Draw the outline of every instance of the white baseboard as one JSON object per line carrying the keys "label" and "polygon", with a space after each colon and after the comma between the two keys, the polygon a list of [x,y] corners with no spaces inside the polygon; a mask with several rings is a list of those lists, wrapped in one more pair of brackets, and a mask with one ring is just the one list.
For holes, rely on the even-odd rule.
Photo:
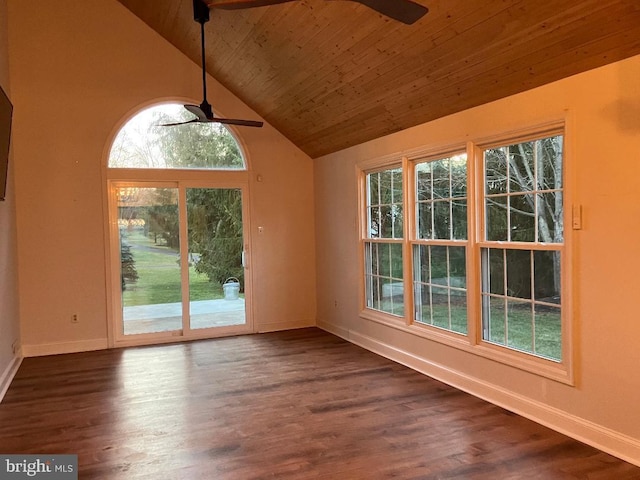
{"label": "white baseboard", "polygon": [[317,321],[317,327],[331,333],[344,339],[350,342],[349,334],[349,330],[345,328],[331,324],[321,321]]}
{"label": "white baseboard", "polygon": [[21,364],[22,360],[22,356],[15,356],[10,363],[9,363],[0,377],[0,403],[1,403],[11,383]]}
{"label": "white baseboard", "polygon": [[636,439],[550,406],[489,383],[480,380],[400,349],[368,336],[324,322],[318,322],[317,326],[348,341],[449,385],[508,410],[635,465],[640,466],[640,440]]}
{"label": "white baseboard", "polygon": [[33,345],[22,345],[22,353],[24,357],[32,357],[82,352],[106,349],[108,348],[108,342],[106,338],[104,339],[96,339],[71,342],[67,342]]}
{"label": "white baseboard", "polygon": [[258,333],[264,333],[280,331],[285,330],[289,330],[312,327],[315,326],[315,321],[310,320],[306,322],[295,321],[285,322],[280,322],[265,324],[259,324],[257,328]]}

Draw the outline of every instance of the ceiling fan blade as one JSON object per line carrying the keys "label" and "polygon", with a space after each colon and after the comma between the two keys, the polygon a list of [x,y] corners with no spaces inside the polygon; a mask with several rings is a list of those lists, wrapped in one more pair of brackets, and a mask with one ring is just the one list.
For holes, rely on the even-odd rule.
{"label": "ceiling fan blade", "polygon": [[187,104],[183,106],[188,111],[196,116],[198,121],[206,121],[209,119],[208,118],[206,114],[200,106],[196,105]]}
{"label": "ceiling fan blade", "polygon": [[268,6],[277,4],[290,2],[296,0],[204,0],[205,3],[211,8],[228,9],[226,10],[252,8],[257,7]]}
{"label": "ceiling fan blade", "polygon": [[258,128],[263,126],[263,122],[259,121],[248,120],[230,119],[214,117],[213,119],[209,120],[209,122],[215,122],[225,124],[241,126],[252,127],[258,127]]}
{"label": "ceiling fan blade", "polygon": [[350,0],[366,6],[390,18],[408,25],[411,25],[428,13],[428,8],[409,0]]}
{"label": "ceiling fan blade", "polygon": [[[263,127],[263,122],[250,120],[229,119],[219,118],[214,116],[211,110],[211,106],[205,101],[201,106],[187,104],[183,106],[191,113],[198,117],[190,122],[206,123],[213,122],[242,126],[259,127]],[[208,111],[211,115],[206,115]]]}
{"label": "ceiling fan blade", "polygon": [[[351,0],[364,5],[388,17],[409,25],[414,23],[428,13],[428,8],[421,5],[410,0]],[[201,0],[210,8],[228,9],[227,10],[259,7],[291,2],[297,0]]]}
{"label": "ceiling fan blade", "polygon": [[178,126],[181,125],[196,123],[200,121],[201,120],[196,119],[192,119],[192,120],[180,122],[176,122],[164,124],[157,125],[159,126],[164,127]]}

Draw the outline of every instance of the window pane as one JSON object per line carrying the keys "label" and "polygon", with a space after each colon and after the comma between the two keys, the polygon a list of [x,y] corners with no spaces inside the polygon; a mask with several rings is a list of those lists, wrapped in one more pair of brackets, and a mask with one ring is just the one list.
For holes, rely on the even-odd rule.
{"label": "window pane", "polygon": [[509,153],[509,188],[511,193],[530,191],[534,190],[535,170],[533,151],[533,142],[527,142],[508,147]]}
{"label": "window pane", "polygon": [[432,213],[433,203],[418,203],[418,238],[423,239],[429,239],[433,238],[432,221]]}
{"label": "window pane", "polygon": [[425,163],[421,163],[416,165],[416,183],[417,194],[416,196],[418,201],[432,200],[432,188],[431,184],[432,174],[432,170],[431,163],[427,162]]}
{"label": "window pane", "polygon": [[370,238],[380,238],[380,217],[381,213],[380,211],[380,207],[370,207],[369,210],[369,226],[368,233]]}
{"label": "window pane", "polygon": [[457,239],[464,240],[467,236],[467,176],[466,153],[445,158],[417,164],[415,168],[416,174],[416,186],[418,233],[418,238],[425,239],[439,239],[446,240]]}
{"label": "window pane", "polygon": [[375,309],[381,309],[382,295],[382,282],[380,277],[376,277],[374,280],[375,290],[375,296],[373,300],[373,304]]}
{"label": "window pane", "polygon": [[386,277],[390,277],[391,273],[391,263],[386,258],[385,260],[385,255],[388,255],[388,251],[385,247],[387,245],[382,245],[375,243],[372,247],[372,269],[371,267],[372,274],[381,276]]}
{"label": "window pane", "polygon": [[367,242],[365,246],[365,272],[366,306],[375,309],[398,315],[403,315],[404,309],[404,294],[402,248],[402,244],[376,243]]}
{"label": "window pane", "polygon": [[[559,264],[560,252],[511,249],[483,249],[483,339],[524,352],[554,360],[561,359],[561,311],[559,291]],[[500,291],[503,266],[502,258],[506,259],[506,271],[507,292]],[[503,318],[504,304],[508,305],[505,328],[496,322],[496,317]],[[492,290],[491,298],[486,292],[487,283]],[[558,272],[558,278],[554,279],[554,271]],[[531,294],[532,288],[535,293],[535,298]],[[558,263],[557,269],[554,262]]]}
{"label": "window pane", "polygon": [[430,272],[429,281],[433,284],[448,285],[448,279],[447,281],[448,274],[447,247],[441,246],[432,246],[428,247],[430,251]]}
{"label": "window pane", "polygon": [[122,304],[122,333],[126,335],[177,330],[182,329],[182,288],[181,284],[178,191],[173,188],[117,187],[116,195],[118,202],[118,222],[120,241]]}
{"label": "window pane", "polygon": [[535,307],[535,353],[541,356],[558,361],[562,361],[561,334],[561,308],[537,305]]}
{"label": "window pane", "polygon": [[506,321],[505,316],[504,300],[501,298],[483,296],[483,300],[485,307],[483,310],[483,339],[500,344],[504,344],[505,342]]}
{"label": "window pane", "polygon": [[467,238],[467,201],[462,199],[453,200],[452,207],[453,235],[453,239],[459,239],[463,240]]}
{"label": "window pane", "polygon": [[404,221],[403,213],[403,209],[401,205],[393,205],[391,212],[393,220],[393,227],[392,238],[398,239],[403,237],[403,230],[404,226],[403,219]]}
{"label": "window pane", "polygon": [[467,334],[468,330],[467,311],[466,293],[458,290],[451,290],[450,295],[451,309],[450,313],[451,317],[451,330],[458,333]]}
{"label": "window pane", "polygon": [[466,300],[466,247],[460,247],[421,245],[415,245],[414,250],[414,271],[416,314],[415,321],[432,325],[458,333],[466,334],[468,329],[467,323]]}
{"label": "window pane", "polygon": [[430,277],[429,270],[429,247],[425,245],[414,245],[413,251],[414,263],[414,280],[420,282],[428,282]]}
{"label": "window pane", "polygon": [[538,190],[560,190],[563,186],[563,174],[562,170],[563,164],[563,136],[555,136],[543,139],[538,142],[538,156],[539,160],[537,169],[538,175]]}
{"label": "window pane", "polygon": [[562,191],[553,191],[555,192],[541,193],[537,194],[538,204],[538,217],[539,241],[546,243],[563,243],[563,232],[562,205],[563,199]]}
{"label": "window pane", "polygon": [[380,207],[380,238],[393,238],[394,226],[394,215],[392,211],[392,207],[389,205],[384,205]]}
{"label": "window pane", "polygon": [[438,201],[434,203],[434,238],[439,239],[451,239],[450,224],[450,211],[451,205],[449,201]]}
{"label": "window pane", "polygon": [[556,251],[535,251],[534,256],[535,296],[536,301],[558,304],[560,303],[560,283],[561,279],[560,252]]}
{"label": "window pane", "polygon": [[387,244],[380,247],[385,247],[388,252],[388,260],[391,266],[391,276],[396,279],[403,279],[403,267],[402,244]]}
{"label": "window pane", "polygon": [[379,196],[377,200],[380,204],[387,205],[391,204],[393,202],[392,185],[392,181],[391,183],[392,176],[390,171],[385,171],[377,173],[379,180],[378,190],[379,188]]}
{"label": "window pane", "polygon": [[[500,298],[490,298],[489,321],[485,323],[484,339],[500,345],[504,345],[518,350],[558,361],[561,359],[561,317],[559,308],[536,305],[533,312],[531,302],[508,300],[508,316],[505,323],[503,319],[504,304]],[[505,336],[505,324],[507,328]]]}
{"label": "window pane", "polygon": [[449,308],[448,289],[439,287],[432,287],[431,292],[432,290],[433,325],[443,328],[449,329]]}
{"label": "window pane", "polygon": [[224,125],[217,123],[194,123],[164,128],[162,124],[191,120],[195,117],[179,104],[165,104],[151,107],[140,112],[125,124],[116,137],[110,152],[109,161],[109,168],[182,169],[245,169],[245,164],[238,143]]}
{"label": "window pane", "polygon": [[534,242],[536,238],[535,216],[534,209],[534,197],[530,193],[523,195],[516,195],[511,197],[510,206],[510,212],[511,216],[510,223],[510,229],[511,241],[523,241]]}
{"label": "window pane", "polygon": [[507,320],[508,330],[507,334],[508,342],[508,346],[520,350],[531,353],[534,352],[533,346],[534,342],[533,335],[533,329],[532,306],[530,302],[521,302],[512,300],[508,300],[508,316]]}
{"label": "window pane", "polygon": [[[505,293],[504,268],[504,250],[500,249],[488,249],[483,251],[485,251],[488,258],[488,266],[489,270],[488,275],[488,292],[490,293],[504,295]],[[487,291],[486,286],[484,291]]]}
{"label": "window pane", "polygon": [[[491,149],[485,151],[485,204],[486,216],[485,223],[486,239],[490,241],[511,241],[553,243],[563,243],[562,152],[563,136],[557,136]],[[508,224],[499,210],[509,205]],[[508,190],[503,176],[508,174]]]}
{"label": "window pane", "polygon": [[465,247],[448,247],[449,251],[450,275],[449,283],[452,287],[461,288],[466,288],[466,251]]}
{"label": "window pane", "polygon": [[457,155],[450,158],[451,168],[451,196],[455,198],[467,197],[467,157],[465,153],[460,155]]}
{"label": "window pane", "polygon": [[367,196],[369,214],[367,231],[369,238],[403,238],[402,179],[401,169],[395,169],[367,174],[366,178],[368,195]]}
{"label": "window pane", "polygon": [[367,280],[367,306],[371,308],[379,309],[380,298],[380,294],[379,277],[373,276],[368,276],[366,280]]}
{"label": "window pane", "polygon": [[507,153],[505,148],[496,148],[492,149],[486,150],[484,155],[485,163],[485,190],[487,195],[505,193],[507,192],[507,187],[506,183],[507,177]]}
{"label": "window pane", "polygon": [[[379,238],[402,238],[402,207],[397,205],[384,205],[379,208],[380,233]],[[373,223],[371,232],[375,232],[378,226]]]}
{"label": "window pane", "polygon": [[402,203],[402,176],[401,169],[393,169],[380,172],[380,188],[382,195],[383,203]]}
{"label": "window pane", "polygon": [[367,174],[368,184],[368,199],[369,205],[380,205],[379,190],[379,173],[373,173],[368,175]]}
{"label": "window pane", "polygon": [[450,198],[451,194],[450,189],[450,184],[449,163],[448,158],[431,162],[433,174],[433,193],[434,199],[443,199]]}
{"label": "window pane", "polygon": [[507,241],[508,239],[507,233],[508,229],[507,215],[508,211],[507,206],[507,196],[499,196],[497,197],[491,197],[486,199],[486,239],[489,241]]}
{"label": "window pane", "polygon": [[431,305],[431,288],[428,284],[418,283],[416,287],[415,299],[417,305],[415,321],[427,324],[432,324],[431,313],[432,310]]}
{"label": "window pane", "polygon": [[507,270],[507,295],[513,297],[527,299],[531,299],[531,251],[525,250],[506,250]]}
{"label": "window pane", "polygon": [[416,282],[415,291],[415,321],[429,325],[433,323],[431,318],[431,314],[433,311],[431,304],[431,285],[424,283]]}
{"label": "window pane", "polygon": [[402,172],[399,168],[395,170],[390,171],[392,188],[392,203],[398,204],[403,202],[403,191]]}

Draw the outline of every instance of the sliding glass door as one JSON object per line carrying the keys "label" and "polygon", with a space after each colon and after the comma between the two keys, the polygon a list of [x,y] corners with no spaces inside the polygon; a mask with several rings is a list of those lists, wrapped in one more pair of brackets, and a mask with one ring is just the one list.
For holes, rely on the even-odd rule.
{"label": "sliding glass door", "polygon": [[177,337],[197,338],[225,334],[247,333],[251,331],[247,316],[247,284],[245,259],[243,187],[190,186],[185,184],[169,182],[153,184],[149,182],[112,182],[111,187],[112,216],[116,217],[111,244],[118,246],[112,256],[117,259],[112,265],[112,281],[115,340],[141,340],[146,343],[154,338]]}
{"label": "sliding glass door", "polygon": [[201,188],[188,188],[186,192],[187,218],[189,274],[189,314],[191,330],[242,325],[246,322],[245,294],[243,225],[242,216],[242,191],[237,189]]}

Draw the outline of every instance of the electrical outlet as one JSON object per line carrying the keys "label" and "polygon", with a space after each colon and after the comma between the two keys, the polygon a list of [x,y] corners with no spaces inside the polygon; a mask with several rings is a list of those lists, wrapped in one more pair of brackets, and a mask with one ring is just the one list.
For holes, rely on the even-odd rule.
{"label": "electrical outlet", "polygon": [[79,323],[79,321],[78,314],[73,314],[71,317],[71,323],[75,324]]}
{"label": "electrical outlet", "polygon": [[19,342],[18,340],[14,340],[12,344],[12,352],[15,356],[18,353],[19,349]]}

